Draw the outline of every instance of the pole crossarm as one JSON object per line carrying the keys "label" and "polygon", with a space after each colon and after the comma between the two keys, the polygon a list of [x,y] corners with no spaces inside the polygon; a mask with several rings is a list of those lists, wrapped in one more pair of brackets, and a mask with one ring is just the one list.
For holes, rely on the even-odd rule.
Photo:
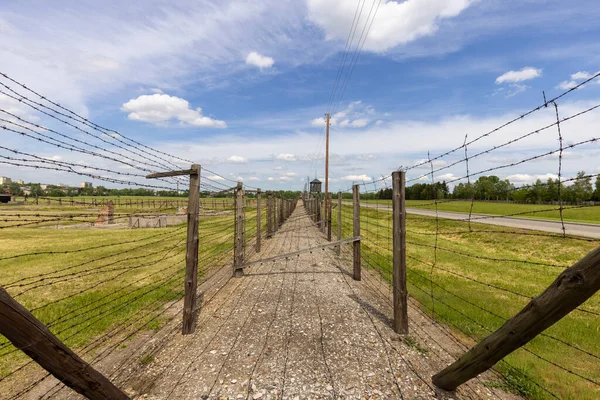
{"label": "pole crossarm", "polygon": [[338,246],[342,244],[353,243],[362,239],[361,235],[357,237],[349,238],[334,242],[328,243],[322,245],[309,248],[293,252],[287,253],[272,257],[254,261],[244,264],[244,267],[247,267],[251,265],[257,264],[274,261],[285,258],[287,258],[305,253],[311,252],[317,250]]}

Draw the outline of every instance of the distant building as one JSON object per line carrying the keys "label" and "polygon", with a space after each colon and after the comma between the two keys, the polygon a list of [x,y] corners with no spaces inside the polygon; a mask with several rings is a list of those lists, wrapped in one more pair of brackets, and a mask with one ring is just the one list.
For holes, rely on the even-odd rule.
{"label": "distant building", "polygon": [[22,180],[17,180],[16,183],[20,185],[24,185],[24,181]]}
{"label": "distant building", "polygon": [[314,180],[310,182],[310,193],[315,193],[320,194],[321,192],[321,187],[322,183],[320,180],[316,179],[314,179]]}
{"label": "distant building", "polygon": [[0,185],[7,185],[13,182],[12,181],[10,178],[6,177],[4,177],[0,176]]}
{"label": "distant building", "polygon": [[92,188],[93,186],[92,182],[82,182],[81,184],[81,188]]}

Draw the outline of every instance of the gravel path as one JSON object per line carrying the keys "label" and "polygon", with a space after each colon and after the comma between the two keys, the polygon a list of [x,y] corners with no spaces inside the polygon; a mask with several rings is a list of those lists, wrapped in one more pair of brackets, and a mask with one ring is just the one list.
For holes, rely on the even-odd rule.
{"label": "gravel path", "polygon": [[[415,306],[410,309],[410,340],[396,334],[391,330],[389,288],[373,272],[363,270],[363,282],[354,281],[350,275],[351,259],[345,250],[339,258],[331,248],[247,267],[244,277],[227,280],[203,308],[195,335],[184,336],[176,333],[148,364],[136,367],[133,376],[123,380],[120,385],[140,398],[155,399],[324,399],[334,398],[353,399],[428,399],[432,398],[509,399],[516,397],[485,385],[482,381],[496,377],[486,375],[466,384],[455,393],[441,393],[432,386],[430,376],[451,362],[466,347],[445,328],[433,322]],[[262,253],[254,256],[255,260],[323,244],[327,241],[307,217],[300,203],[293,215],[273,238],[264,241]]]}

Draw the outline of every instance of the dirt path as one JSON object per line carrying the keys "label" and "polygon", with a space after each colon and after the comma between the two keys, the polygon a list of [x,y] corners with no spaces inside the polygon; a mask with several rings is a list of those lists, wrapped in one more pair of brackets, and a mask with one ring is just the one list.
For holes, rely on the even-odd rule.
{"label": "dirt path", "polygon": [[[413,340],[406,344],[390,327],[391,309],[381,281],[367,271],[362,282],[353,281],[348,270],[351,264],[344,254],[339,259],[331,248],[262,264],[256,264],[246,269],[244,278],[230,279],[202,311],[197,332],[190,336],[175,335],[150,362],[120,385],[144,399],[230,399],[381,398],[509,398],[513,396],[485,386],[479,381],[470,383],[454,394],[436,393],[429,377],[453,359],[462,350],[454,338],[415,309],[411,309],[411,328]],[[322,244],[327,241],[305,216],[305,210],[300,206],[273,238],[264,242],[263,251],[253,259],[264,258]]]}

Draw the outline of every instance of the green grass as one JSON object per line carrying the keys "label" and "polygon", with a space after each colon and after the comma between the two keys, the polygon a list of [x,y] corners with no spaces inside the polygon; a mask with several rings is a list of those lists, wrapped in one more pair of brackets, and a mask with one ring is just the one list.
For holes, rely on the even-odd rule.
{"label": "green grass", "polygon": [[[502,325],[504,320],[513,316],[528,303],[530,299],[508,292],[510,291],[533,297],[541,293],[564,269],[515,261],[520,260],[554,265],[563,267],[572,265],[597,246],[597,242],[564,238],[554,235],[509,229],[523,234],[505,233],[505,228],[485,225],[473,224],[473,229],[487,232],[470,233],[464,223],[440,219],[436,252],[436,220],[408,214],[407,229],[408,282],[410,295],[419,302],[422,310],[448,325],[469,342],[481,340]],[[532,380],[565,399],[597,399],[600,395],[599,387],[550,364],[555,363],[594,381],[600,382],[600,361],[548,337],[538,336],[525,347],[552,362],[544,361],[521,348],[504,359],[520,372],[516,372],[501,361],[496,367],[505,375],[513,390],[537,400],[551,397],[534,384]],[[363,266],[376,269],[384,280],[391,282],[392,258],[391,215],[389,211],[362,207],[361,212],[361,225]],[[600,356],[600,317],[587,313],[574,311],[544,332]],[[343,205],[343,237],[352,237],[352,209],[350,205]],[[596,294],[581,307],[594,312],[600,312],[600,295]],[[479,258],[480,256],[513,260],[501,262]],[[333,221],[333,231],[337,231],[337,221]],[[492,288],[487,284],[506,289],[505,291]],[[464,277],[483,282],[478,283]]]}
{"label": "green grass", "polygon": [[[90,350],[85,346],[94,345],[96,340],[103,341],[104,335],[116,332],[115,340],[136,329],[157,332],[166,322],[165,305],[183,297],[183,280],[185,272],[186,224],[160,229],[45,229],[36,227],[0,229],[0,284],[18,301],[28,309],[67,345],[79,353]],[[199,282],[210,276],[218,268],[231,266],[233,259],[233,213],[228,212],[200,218]],[[27,362],[29,358],[9,345],[5,338],[0,336],[0,378]],[[256,207],[246,206],[246,249],[249,253],[256,234]],[[0,207],[0,213],[31,214],[49,211],[44,207],[27,206]],[[65,213],[85,211],[83,207],[64,207],[58,209]],[[19,258],[5,258],[29,253]],[[263,230],[266,222],[263,209]],[[93,350],[85,358],[94,354]]]}
{"label": "green grass", "polygon": [[[477,214],[506,215],[513,215],[517,218],[529,218],[553,220],[560,220],[560,215],[558,210],[558,205],[536,204],[524,204],[474,201],[472,213]],[[590,207],[581,207],[564,205],[563,215],[564,221],[600,224],[600,206]],[[438,210],[445,211],[469,213],[471,205],[471,201],[453,200],[440,200],[437,205]],[[432,200],[406,200],[407,207],[415,207],[434,210],[436,206]],[[367,203],[387,205],[391,205],[391,200],[361,200],[362,203]]]}

